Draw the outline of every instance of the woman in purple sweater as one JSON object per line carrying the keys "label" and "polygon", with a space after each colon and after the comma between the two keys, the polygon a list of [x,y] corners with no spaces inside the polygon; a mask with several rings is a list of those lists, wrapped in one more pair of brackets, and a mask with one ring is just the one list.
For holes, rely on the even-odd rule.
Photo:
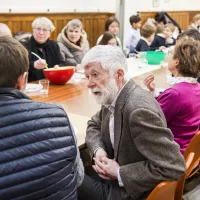
{"label": "woman in purple sweater", "polygon": [[[181,152],[183,153],[194,135],[199,129],[200,125],[200,85],[197,81],[197,77],[199,76],[200,68],[200,42],[196,41],[191,38],[183,38],[178,41],[175,47],[173,54],[169,57],[168,70],[174,75],[173,79],[174,79],[172,87],[166,90],[158,96],[156,98],[160,105],[165,115],[168,126],[171,130],[174,135],[174,139],[180,146]],[[152,93],[155,93],[155,89],[154,76],[150,74],[144,81],[145,84]]]}

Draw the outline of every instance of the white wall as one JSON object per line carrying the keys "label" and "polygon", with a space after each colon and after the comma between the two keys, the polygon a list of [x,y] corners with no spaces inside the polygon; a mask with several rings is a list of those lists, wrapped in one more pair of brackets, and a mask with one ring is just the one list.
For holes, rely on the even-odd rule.
{"label": "white wall", "polygon": [[10,12],[9,10],[14,13],[21,12],[27,13],[28,12],[58,12],[91,12],[116,12],[116,0],[30,0],[0,0],[0,13],[4,12],[6,13]]}
{"label": "white wall", "polygon": [[168,11],[181,10],[179,11],[188,10],[200,10],[200,5],[199,0],[160,0],[160,6],[158,7],[153,7],[153,0],[124,0],[125,2],[124,10],[125,10],[123,27],[124,29],[124,44],[125,42],[128,29],[130,26],[129,21],[129,17],[132,15],[137,13],[137,11]]}

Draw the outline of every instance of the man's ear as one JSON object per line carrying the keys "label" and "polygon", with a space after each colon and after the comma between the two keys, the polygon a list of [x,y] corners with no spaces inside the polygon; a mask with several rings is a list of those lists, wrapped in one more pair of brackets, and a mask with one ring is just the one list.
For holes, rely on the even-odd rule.
{"label": "man's ear", "polygon": [[26,72],[23,73],[25,74],[20,75],[17,81],[16,85],[16,89],[20,90],[26,86],[28,73]]}
{"label": "man's ear", "polygon": [[124,80],[124,71],[122,69],[118,69],[116,72],[116,80],[119,81]]}

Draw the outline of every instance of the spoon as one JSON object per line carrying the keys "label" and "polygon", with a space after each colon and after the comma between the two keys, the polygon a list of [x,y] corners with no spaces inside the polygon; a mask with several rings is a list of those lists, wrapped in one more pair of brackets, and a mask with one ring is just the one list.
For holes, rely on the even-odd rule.
{"label": "spoon", "polygon": [[[32,54],[37,57],[37,58],[42,60],[42,58],[35,53],[33,52],[30,53]],[[47,66],[46,64],[46,68],[49,68]]]}

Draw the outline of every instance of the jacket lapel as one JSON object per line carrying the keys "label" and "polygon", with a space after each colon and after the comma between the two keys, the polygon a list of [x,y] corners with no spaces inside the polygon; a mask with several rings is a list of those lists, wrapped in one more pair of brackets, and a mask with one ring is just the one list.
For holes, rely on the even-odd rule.
{"label": "jacket lapel", "polygon": [[122,133],[123,125],[123,112],[122,110],[124,106],[125,105],[129,95],[130,95],[131,91],[135,89],[136,85],[134,81],[131,78],[126,84],[119,95],[117,100],[116,102],[114,116],[114,157],[117,161],[118,149],[119,151],[119,145]]}

